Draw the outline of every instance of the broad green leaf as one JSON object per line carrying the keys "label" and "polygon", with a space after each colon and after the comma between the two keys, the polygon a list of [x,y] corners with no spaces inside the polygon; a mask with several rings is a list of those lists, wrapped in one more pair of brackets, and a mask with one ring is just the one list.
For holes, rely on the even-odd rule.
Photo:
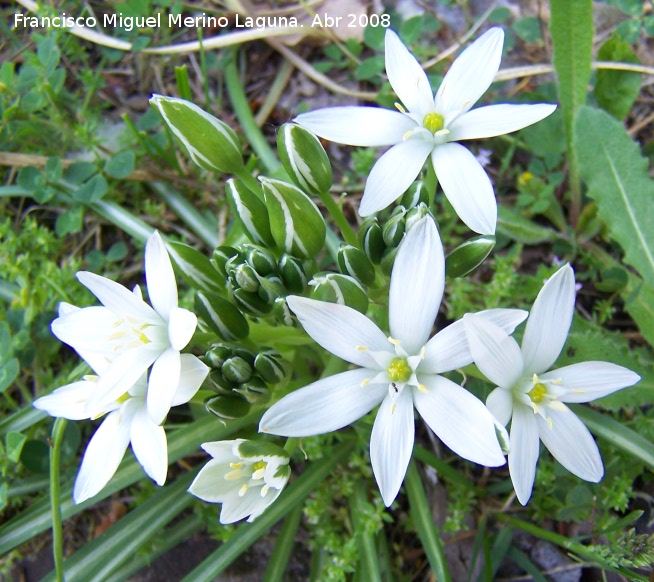
{"label": "broad green leaf", "polygon": [[19,364],[17,358],[10,358],[5,364],[0,366],[0,393],[4,392],[11,384],[18,374],[19,370]]}
{"label": "broad green leaf", "polygon": [[621,245],[625,253],[624,261],[636,269],[648,285],[654,286],[654,189],[654,182],[648,177],[648,161],[642,157],[639,147],[628,135],[623,125],[604,111],[584,107],[579,112],[575,126],[575,148],[579,159],[581,176],[588,184],[588,195],[597,201],[599,216],[607,223],[612,238]]}
{"label": "broad green leaf", "polygon": [[[627,116],[640,92],[642,77],[640,73],[618,70],[598,69],[597,74],[597,81],[595,86],[594,93],[599,105],[618,119],[622,120]],[[602,61],[624,62],[629,63],[639,63],[639,59],[627,43],[620,39],[619,36],[613,35],[600,48],[597,55],[597,60]]]}
{"label": "broad green leaf", "polygon": [[17,462],[19,461],[23,446],[26,441],[26,437],[22,433],[16,432],[9,432],[6,437],[6,449],[7,457],[13,462]]}
{"label": "broad green leaf", "polygon": [[120,151],[107,161],[104,169],[107,174],[112,177],[118,179],[126,178],[128,176],[134,171],[135,163],[135,156],[133,151],[129,150]]}

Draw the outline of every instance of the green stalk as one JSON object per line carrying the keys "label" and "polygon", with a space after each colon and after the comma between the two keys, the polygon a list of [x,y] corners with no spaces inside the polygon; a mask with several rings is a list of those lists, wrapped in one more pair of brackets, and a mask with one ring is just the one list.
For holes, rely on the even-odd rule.
{"label": "green stalk", "polygon": [[62,520],[60,501],[60,485],[59,480],[61,447],[66,426],[67,420],[63,418],[57,418],[54,423],[52,431],[52,446],[50,450],[50,495],[52,519],[53,545],[53,552],[57,582],[63,582],[63,543]]}
{"label": "green stalk", "polygon": [[280,163],[271,147],[257,125],[251,110],[244,90],[240,80],[236,62],[236,53],[233,49],[225,65],[225,79],[227,91],[236,116],[245,135],[251,147],[261,160],[267,171],[273,173],[280,167]]}
{"label": "green stalk", "polygon": [[239,526],[233,536],[183,579],[183,582],[211,582],[276,523],[302,502],[319,484],[333,472],[337,465],[348,457],[355,445],[355,440],[349,440],[340,444],[329,457],[311,465],[301,476],[294,481],[266,511],[251,524],[247,523]]}
{"label": "green stalk", "polygon": [[301,505],[297,505],[289,514],[286,518],[278,537],[263,578],[263,582],[282,582],[284,579],[284,575],[300,523],[303,509]]}
{"label": "green stalk", "polygon": [[371,532],[365,530],[361,525],[361,517],[364,512],[364,505],[366,502],[366,495],[363,487],[355,487],[350,502],[352,520],[357,534],[356,540],[359,551],[359,572],[365,573],[365,579],[369,582],[381,581],[381,576],[379,568],[379,559],[374,537]]}
{"label": "green stalk", "polygon": [[409,500],[410,512],[418,534],[436,579],[440,582],[453,582],[447,566],[443,544],[440,538],[440,532],[432,517],[431,510],[428,504],[421,479],[414,461],[412,459],[405,478],[405,487]]}
{"label": "green stalk", "polygon": [[331,216],[338,227],[345,241],[349,244],[358,248],[360,247],[358,239],[356,234],[342,212],[342,209],[340,205],[336,203],[329,192],[320,192],[319,196],[323,204]]}

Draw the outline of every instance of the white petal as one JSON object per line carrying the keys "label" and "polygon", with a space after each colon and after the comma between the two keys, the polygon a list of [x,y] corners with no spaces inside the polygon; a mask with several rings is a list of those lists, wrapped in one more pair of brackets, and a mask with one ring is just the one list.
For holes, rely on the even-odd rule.
{"label": "white petal", "polygon": [[389,295],[389,321],[391,337],[400,341],[402,348],[409,354],[417,354],[427,341],[440,306],[444,287],[445,275],[445,263],[442,245],[437,229],[431,217],[425,217],[413,226],[405,236],[399,247],[392,271]]}
{"label": "white petal", "polygon": [[559,355],[565,343],[574,312],[575,296],[575,283],[574,272],[569,264],[559,269],[544,285],[535,301],[529,317],[522,342],[522,349],[526,370],[539,374],[549,369]]}
{"label": "white petal", "polygon": [[115,329],[115,325],[118,319],[114,313],[105,307],[91,306],[60,316],[52,322],[51,329],[54,335],[61,341],[69,345],[79,352],[112,352],[116,344],[108,338]]}
{"label": "white petal", "polygon": [[486,406],[496,419],[505,427],[511,419],[513,411],[513,397],[511,391],[501,388],[495,388],[489,395],[486,401]]}
{"label": "white petal", "polygon": [[257,489],[251,493],[258,496],[261,500],[261,504],[259,504],[257,508],[251,511],[249,518],[248,516],[247,522],[251,523],[258,517],[266,510],[268,506],[272,505],[277,498],[281,493],[283,489],[278,489],[270,488],[263,499]]}
{"label": "white petal", "polygon": [[513,414],[510,437],[509,469],[516,493],[518,499],[522,505],[526,505],[531,496],[539,453],[539,442],[536,415],[529,407],[522,405],[516,405]]}
{"label": "white petal", "polygon": [[261,497],[259,488],[255,488],[247,491],[244,496],[239,496],[237,491],[230,494],[224,501],[220,516],[220,523],[225,524],[230,524],[241,520],[253,514],[260,515],[274,498],[270,497],[270,499]]}
{"label": "white petal", "polygon": [[180,381],[181,361],[179,352],[170,347],[160,355],[154,363],[149,378],[147,394],[147,407],[152,421],[156,424],[161,424],[170,410],[177,387]]}
{"label": "white petal", "polygon": [[436,110],[444,115],[446,127],[459,115],[469,110],[479,99],[491,84],[500,66],[504,35],[501,28],[493,28],[480,37],[458,56],[449,69],[436,95]]}
{"label": "white petal", "polygon": [[385,39],[385,66],[389,81],[393,89],[400,99],[407,110],[422,117],[427,114],[433,112],[434,107],[433,94],[428,78],[421,66],[393,30],[387,29]]}
{"label": "white petal", "polygon": [[490,380],[498,386],[505,388],[511,388],[523,373],[523,361],[521,351],[515,340],[495,324],[481,317],[471,314],[466,314],[463,320],[471,352],[475,363],[481,372]]}
{"label": "white petal", "polygon": [[197,317],[194,313],[182,308],[175,307],[169,312],[168,329],[168,339],[173,349],[179,351],[185,348],[191,340],[197,326]]}
{"label": "white petal", "polygon": [[446,143],[435,148],[432,154],[432,161],[438,179],[448,200],[451,204],[462,221],[472,230],[481,234],[495,234],[497,218],[497,207],[492,185],[486,173],[473,154],[464,147],[457,143]]}
{"label": "white petal", "polygon": [[358,369],[345,372],[319,380],[286,396],[267,410],[260,422],[259,431],[283,436],[304,437],[335,431],[354,422],[366,414],[382,401],[388,389],[387,385],[381,384],[366,383],[375,373],[365,369]]}
{"label": "white petal", "polygon": [[554,409],[547,407],[547,414],[551,421],[551,428],[541,416],[537,414],[538,430],[541,439],[550,452],[564,467],[577,476],[587,481],[594,482],[599,482],[603,475],[603,466],[599,451],[591,434],[579,418],[566,407],[562,410]]}
{"label": "white petal", "polygon": [[387,507],[395,500],[403,481],[413,449],[415,428],[412,399],[410,390],[404,389],[395,400],[388,396],[384,399],[376,417],[371,436],[370,453],[372,468],[384,502]]}
{"label": "white petal", "polygon": [[628,369],[611,363],[596,361],[590,361],[571,365],[548,372],[539,377],[543,380],[551,380],[560,381],[558,387],[568,391],[559,397],[562,402],[573,403],[585,403],[608,395],[618,390],[631,386],[640,380],[640,376]]}
{"label": "white petal", "polygon": [[[464,327],[463,320],[458,320],[437,333],[425,346],[425,357],[419,368],[421,372],[440,374],[467,366],[473,362]],[[475,316],[484,318],[498,326],[508,334],[512,334],[516,326],[526,319],[528,312],[516,309],[498,309],[478,311]]]}
{"label": "white petal", "polygon": [[244,440],[245,439],[236,439],[234,440],[208,442],[201,444],[201,448],[215,459],[219,461],[228,463],[233,461],[235,462],[240,459],[235,451]]}
{"label": "white petal", "polygon": [[506,134],[516,131],[540,121],[555,111],[557,105],[551,104],[516,105],[508,104],[500,104],[477,108],[462,115],[446,128],[450,131],[449,140],[454,141],[487,138]]}
{"label": "white petal", "polygon": [[394,146],[381,157],[374,166],[367,180],[360,206],[359,213],[362,217],[384,209],[405,192],[417,177],[434,145],[428,141],[420,139],[409,139]]}
{"label": "white petal", "polygon": [[[230,466],[230,460],[210,460],[200,471],[192,483],[188,490],[193,495],[205,501],[213,503],[220,503],[233,491],[241,486],[241,481],[225,479],[225,475],[234,470]],[[231,462],[237,462],[237,459],[231,458]]]}
{"label": "white petal", "polygon": [[171,407],[177,406],[189,402],[197,392],[211,369],[195,356],[191,354],[181,354],[180,359],[181,369],[179,383],[171,403]]}
{"label": "white petal", "polygon": [[85,286],[99,299],[102,304],[113,312],[118,316],[129,317],[151,323],[156,323],[160,322],[160,318],[154,310],[146,303],[139,299],[131,292],[123,286],[115,282],[108,279],[89,272],[82,271],[77,273],[78,280]]}
{"label": "white petal", "polygon": [[371,107],[346,106],[321,109],[299,115],[294,121],[322,138],[338,143],[357,146],[388,146],[401,142],[404,135],[416,127],[416,123],[407,116],[397,111]]}
{"label": "white petal", "polygon": [[65,418],[71,420],[82,420],[90,417],[86,412],[86,403],[96,385],[95,382],[82,380],[60,387],[50,394],[42,397],[34,401],[32,405],[36,408],[44,411],[51,416]]}
{"label": "white petal", "polygon": [[425,389],[412,388],[415,407],[424,420],[439,438],[456,453],[466,459],[487,466],[499,466],[504,464],[505,460],[495,432],[495,423],[492,415],[482,402],[464,388],[441,376],[433,375],[421,375],[420,379]]}
{"label": "white petal", "polygon": [[148,239],[145,249],[145,271],[149,298],[155,310],[164,320],[168,320],[168,314],[178,305],[177,286],[171,262],[164,243],[159,233],[155,231]]}
{"label": "white petal", "polygon": [[288,296],[287,302],[291,310],[295,313],[306,332],[320,345],[330,352],[347,361],[357,365],[377,369],[381,368],[371,356],[369,352],[391,352],[391,347],[386,336],[370,319],[353,309],[346,306],[304,298],[297,296]]}
{"label": "white petal", "polygon": [[151,421],[147,408],[142,403],[135,414],[131,424],[130,434],[132,449],[137,460],[148,475],[159,485],[163,485],[166,479],[168,461],[166,436],[164,429]]}
{"label": "white petal", "polygon": [[129,443],[129,425],[121,421],[121,409],[109,414],[95,433],[88,445],[75,483],[73,496],[76,505],[94,496],[104,488],[116,471],[123,457]]}

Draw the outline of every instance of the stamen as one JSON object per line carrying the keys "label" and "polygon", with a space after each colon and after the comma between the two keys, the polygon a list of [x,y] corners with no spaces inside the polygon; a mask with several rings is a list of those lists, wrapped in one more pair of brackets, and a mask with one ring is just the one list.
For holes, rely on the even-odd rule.
{"label": "stamen", "polygon": [[230,468],[235,469],[240,469],[243,465],[242,461],[237,463],[230,463]]}
{"label": "stamen", "polygon": [[389,336],[387,339],[391,344],[396,345],[394,346],[400,345],[401,341],[393,338]]}
{"label": "stamen", "polygon": [[252,479],[256,480],[261,479],[264,477],[265,473],[265,468],[261,468],[253,472]]}
{"label": "stamen", "polygon": [[366,386],[370,383],[370,379],[369,378],[365,378],[361,383],[360,385],[362,388]]}
{"label": "stamen", "polygon": [[406,113],[406,111],[404,107],[398,102],[395,102],[394,105],[398,111],[399,111],[402,113]]}
{"label": "stamen", "polygon": [[418,384],[418,390],[427,394],[428,390],[426,386],[422,384]]}
{"label": "stamen", "polygon": [[367,351],[368,349],[368,347],[361,345],[357,346],[356,345],[356,350],[359,351]]}
{"label": "stamen", "polygon": [[413,132],[413,130],[409,130],[404,135],[403,134],[402,141],[406,141],[411,135]]}
{"label": "stamen", "polygon": [[420,351],[420,358],[424,360],[426,355],[426,348],[423,346]]}
{"label": "stamen", "polygon": [[248,489],[249,488],[247,484],[245,484],[240,488],[238,493],[239,497],[243,497],[246,493]]}
{"label": "stamen", "polygon": [[235,480],[240,478],[244,475],[242,469],[236,469],[225,474],[225,479],[228,480]]}
{"label": "stamen", "polygon": [[265,497],[268,492],[270,488],[270,486],[266,484],[261,489],[261,497]]}
{"label": "stamen", "polygon": [[392,403],[390,413],[391,411],[391,415],[393,415],[395,411],[396,407],[396,403],[394,403],[396,402]]}

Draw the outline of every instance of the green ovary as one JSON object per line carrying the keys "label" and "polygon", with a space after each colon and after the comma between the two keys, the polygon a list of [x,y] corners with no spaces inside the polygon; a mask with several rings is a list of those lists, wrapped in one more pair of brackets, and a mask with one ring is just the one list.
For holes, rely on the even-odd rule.
{"label": "green ovary", "polygon": [[528,395],[534,403],[538,403],[542,402],[545,397],[547,393],[547,389],[545,385],[541,383],[537,383],[528,393]]}
{"label": "green ovary", "polygon": [[412,374],[412,370],[408,363],[406,358],[398,357],[392,360],[387,370],[389,377],[392,382],[404,382],[408,381]]}
{"label": "green ovary", "polygon": [[437,132],[443,129],[444,125],[444,117],[437,113],[430,113],[424,116],[423,122],[423,126],[431,132],[435,134]]}

